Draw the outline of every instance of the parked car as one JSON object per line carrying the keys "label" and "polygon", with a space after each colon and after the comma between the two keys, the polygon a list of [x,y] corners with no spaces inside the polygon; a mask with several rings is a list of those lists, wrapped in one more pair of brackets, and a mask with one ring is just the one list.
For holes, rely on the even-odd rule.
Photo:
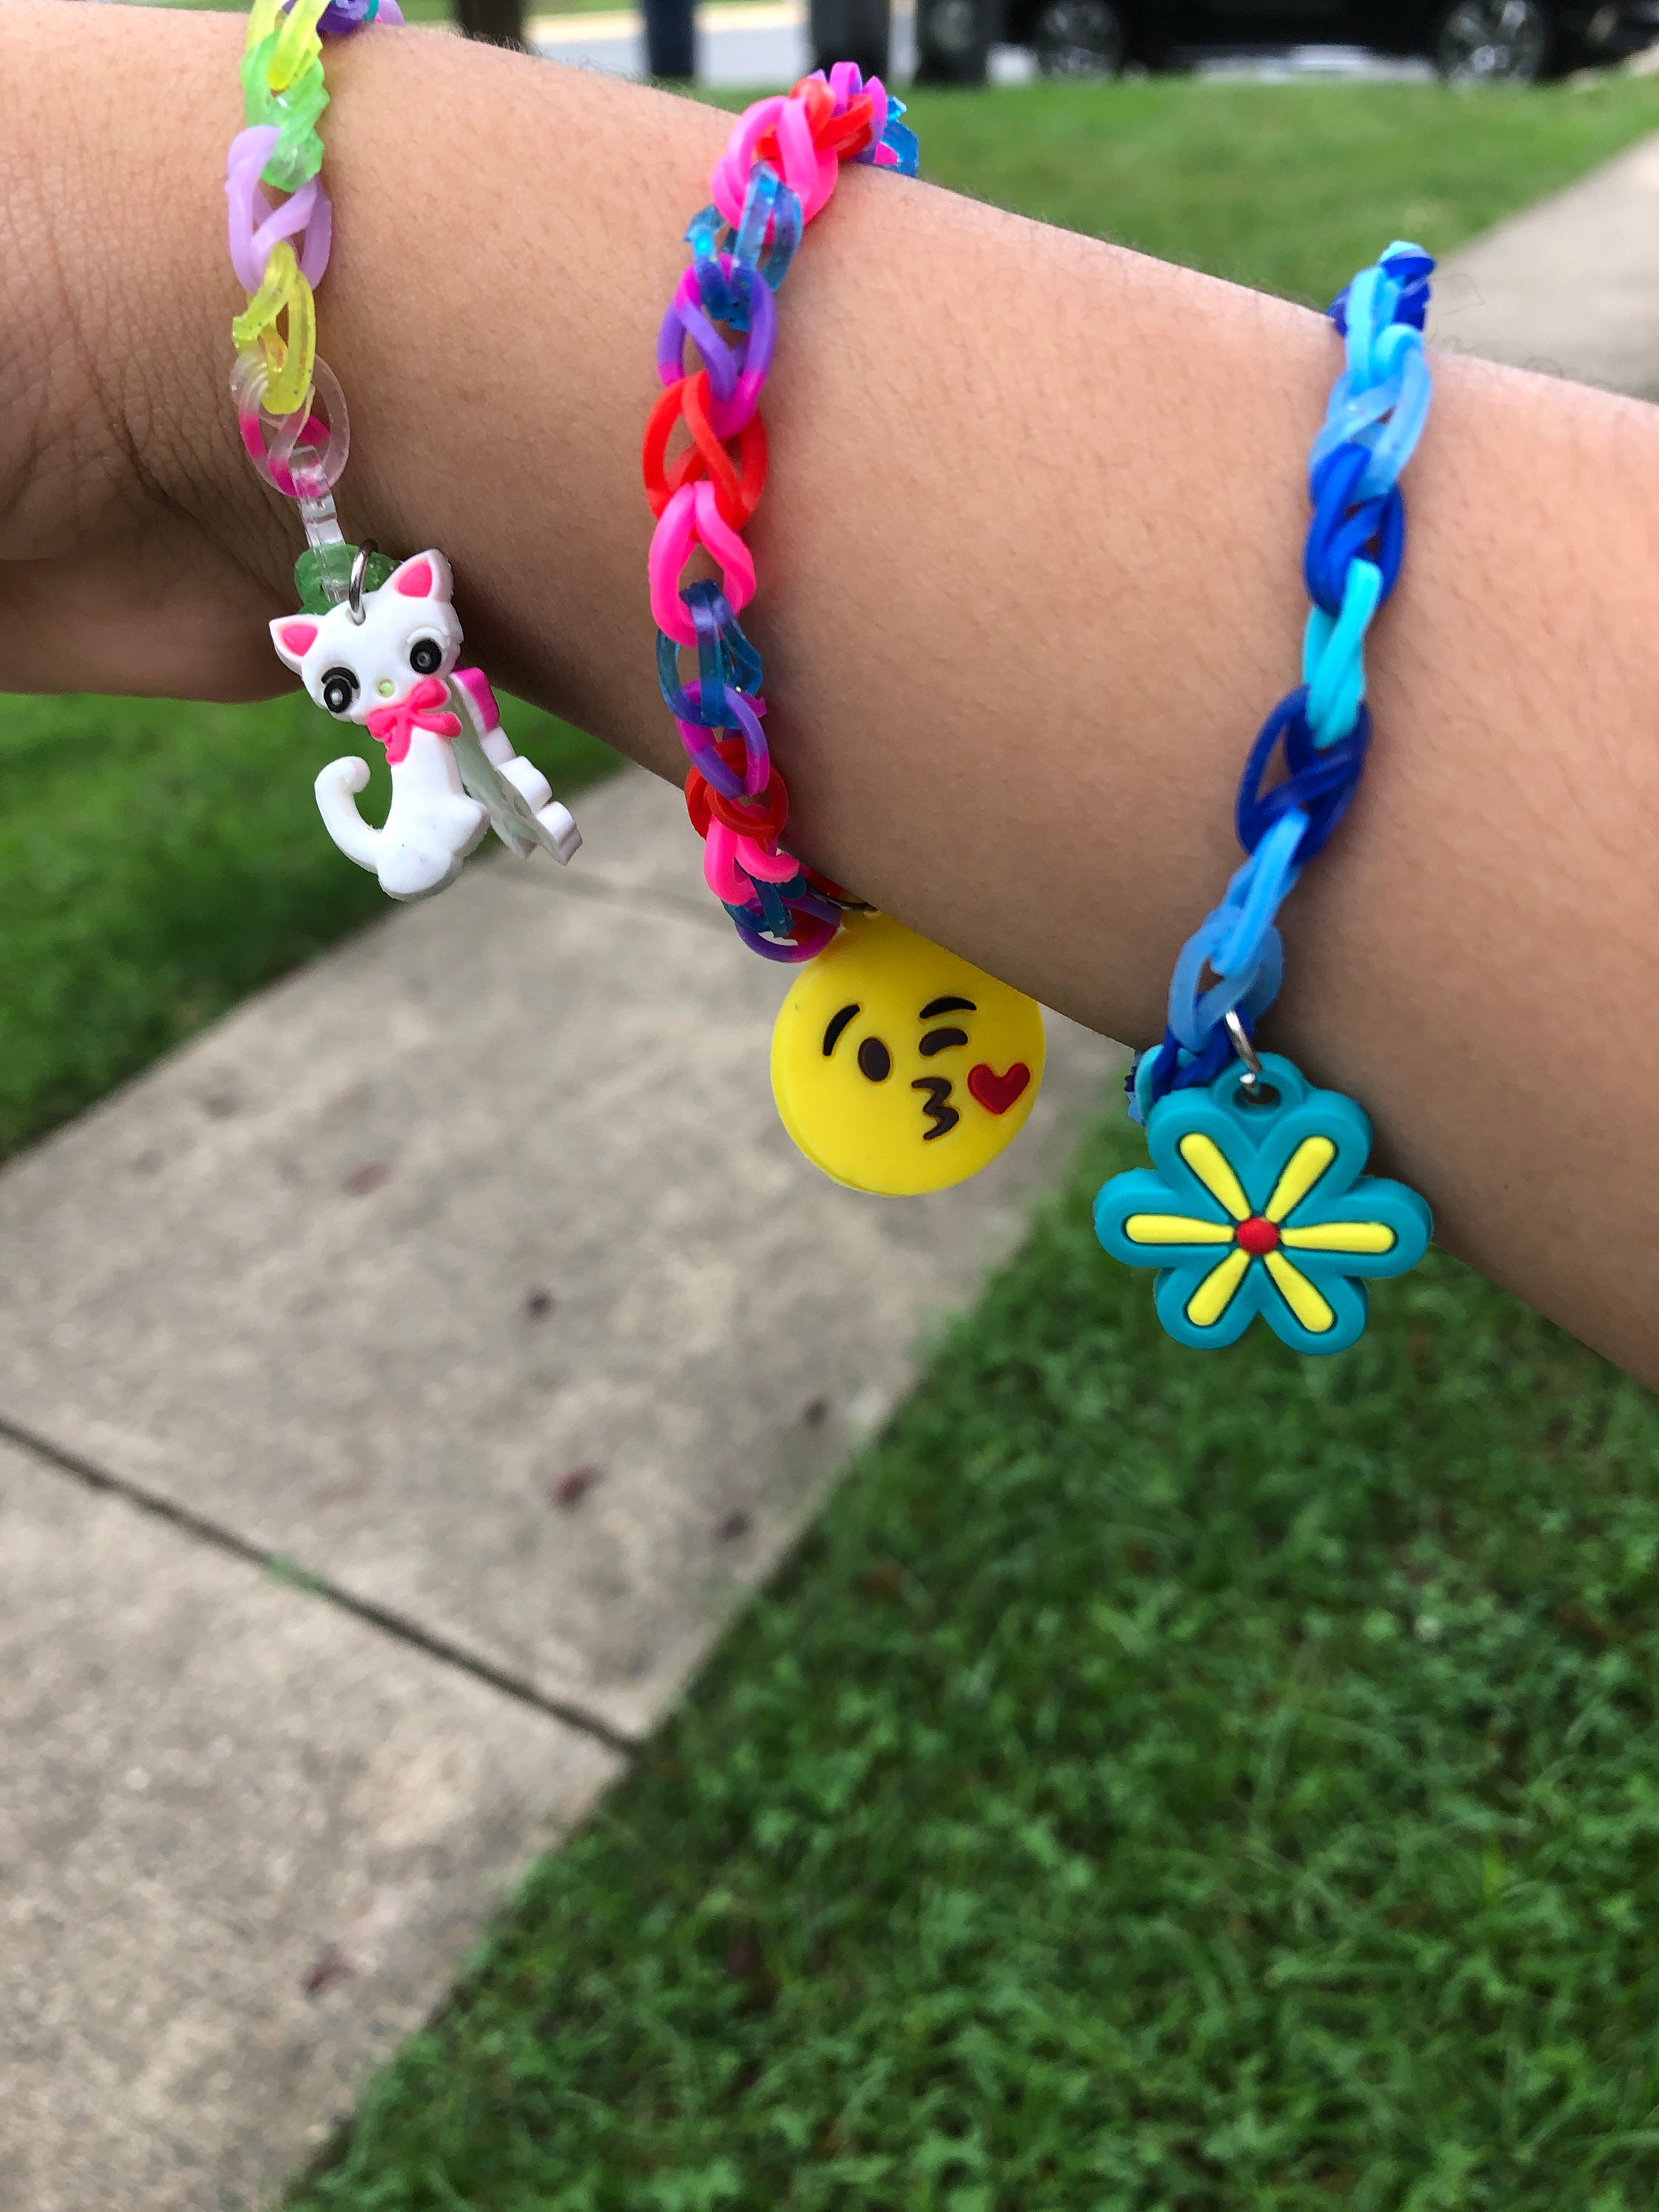
{"label": "parked car", "polygon": [[989,46],[1000,42],[1031,48],[1042,74],[1051,77],[1112,76],[1130,63],[1154,70],[1182,67],[1202,49],[1256,47],[1271,50],[1328,42],[1431,59],[1442,76],[1457,83],[1527,83],[1580,67],[1620,60],[1659,39],[1659,0],[917,0],[918,81],[975,82],[983,80]]}

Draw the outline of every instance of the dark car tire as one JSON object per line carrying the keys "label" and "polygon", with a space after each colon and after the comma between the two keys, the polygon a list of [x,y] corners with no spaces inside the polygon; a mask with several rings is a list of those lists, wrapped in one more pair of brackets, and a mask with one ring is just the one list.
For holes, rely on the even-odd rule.
{"label": "dark car tire", "polygon": [[810,0],[809,28],[814,69],[827,71],[837,60],[856,63],[864,78],[879,77],[885,82],[890,74],[891,25],[890,0]]}
{"label": "dark car tire", "polygon": [[915,82],[924,84],[980,85],[986,82],[990,40],[988,0],[919,0],[916,18],[917,58]]}
{"label": "dark car tire", "polygon": [[1544,0],[1451,0],[1435,25],[1432,52],[1437,72],[1446,83],[1470,87],[1495,82],[1524,86],[1550,76],[1556,40],[1554,20]]}
{"label": "dark car tire", "polygon": [[1127,42],[1122,16],[1111,0],[1042,0],[1034,19],[1032,40],[1038,70],[1044,77],[1055,79],[1108,78],[1119,75],[1125,61]]}

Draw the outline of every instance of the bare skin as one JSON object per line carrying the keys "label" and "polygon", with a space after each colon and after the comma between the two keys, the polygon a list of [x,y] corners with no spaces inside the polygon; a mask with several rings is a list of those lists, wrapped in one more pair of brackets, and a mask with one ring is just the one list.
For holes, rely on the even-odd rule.
{"label": "bare skin", "polygon": [[[1297,678],[1303,458],[1338,356],[1328,328],[1302,310],[865,169],[848,173],[790,276],[768,406],[773,474],[750,535],[763,582],[752,612],[799,850],[922,931],[1111,1036],[1152,1040],[1176,951],[1236,865],[1230,809],[1237,768],[1266,708]],[[1404,581],[1374,634],[1372,766],[1352,817],[1286,909],[1289,981],[1266,1039],[1368,1106],[1385,1164],[1425,1191],[1445,1243],[1650,1383],[1659,1382],[1659,1178],[1647,1172],[1659,1054],[1647,1001],[1658,933],[1650,888],[1659,839],[1659,411],[1462,358],[1443,358],[1431,424],[1407,481],[1413,531]],[[337,246],[320,300],[321,343],[353,405],[354,456],[340,495],[347,533],[452,556],[470,639],[499,678],[674,776],[678,746],[653,682],[637,441],[653,395],[654,330],[727,121],[692,104],[420,32],[376,32],[331,49],[328,143]],[[225,397],[235,293],[222,242],[222,150],[240,120],[234,18],[6,0],[0,106],[0,685],[246,698],[283,687],[264,621],[290,605],[296,522],[246,467]]]}

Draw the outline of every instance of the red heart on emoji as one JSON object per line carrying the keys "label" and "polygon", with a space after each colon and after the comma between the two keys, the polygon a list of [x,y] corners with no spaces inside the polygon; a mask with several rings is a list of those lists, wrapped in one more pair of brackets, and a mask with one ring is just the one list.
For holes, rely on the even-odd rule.
{"label": "red heart on emoji", "polygon": [[1024,1093],[1031,1081],[1030,1071],[1024,1062],[1015,1062],[1006,1073],[999,1076],[989,1064],[979,1064],[969,1070],[966,1085],[974,1099],[993,1115],[1001,1115],[1008,1110]]}

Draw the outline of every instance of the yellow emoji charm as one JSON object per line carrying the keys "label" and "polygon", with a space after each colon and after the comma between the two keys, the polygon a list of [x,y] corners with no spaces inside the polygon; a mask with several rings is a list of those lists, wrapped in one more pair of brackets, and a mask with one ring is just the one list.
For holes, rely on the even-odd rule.
{"label": "yellow emoji charm", "polygon": [[879,1194],[909,1195],[945,1189],[977,1173],[1001,1152],[1025,1123],[1042,1079],[1046,1042],[1036,1002],[881,915],[851,914],[833,943],[800,969],[776,1019],[770,1048],[775,1101],[790,1137],[813,1164],[845,1186]]}

